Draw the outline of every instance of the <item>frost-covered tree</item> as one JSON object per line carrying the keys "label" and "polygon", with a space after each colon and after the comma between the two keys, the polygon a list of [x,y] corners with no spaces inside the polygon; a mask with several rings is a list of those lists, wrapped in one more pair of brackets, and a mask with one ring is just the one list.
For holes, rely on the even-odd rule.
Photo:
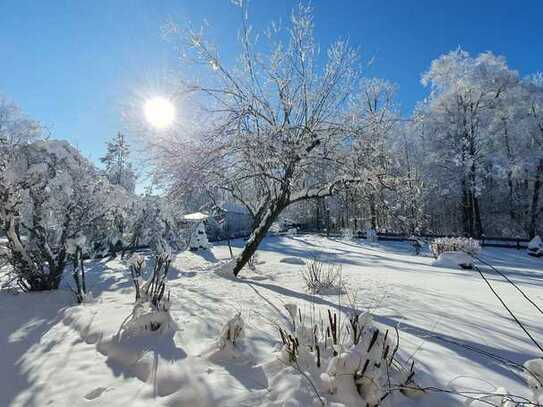
{"label": "frost-covered tree", "polygon": [[352,132],[347,144],[350,148],[346,157],[350,162],[350,167],[353,174],[363,180],[366,174],[374,174],[371,180],[355,185],[357,198],[362,200],[368,215],[369,226],[374,229],[378,227],[386,209],[385,198],[386,190],[394,190],[394,184],[390,182],[393,175],[392,161],[390,145],[398,130],[398,122],[399,118],[395,101],[395,87],[392,83],[379,79],[374,78],[361,81],[361,90],[351,99],[350,126]]}
{"label": "frost-covered tree", "polygon": [[528,237],[533,238],[537,233],[538,224],[541,232],[541,221],[543,218],[543,200],[541,197],[543,194],[543,74],[539,73],[528,78],[521,83],[525,90],[526,98],[523,98],[526,108],[527,113],[525,119],[525,141],[524,150],[527,154],[525,157],[526,161],[528,180],[531,180],[532,188],[529,200],[529,214],[527,224]]}
{"label": "frost-covered tree", "polygon": [[[322,56],[313,35],[314,25],[310,7],[300,5],[292,14],[289,25],[284,29],[275,26],[259,37],[262,41],[255,45],[256,37],[250,29],[244,2],[242,2],[243,22],[240,34],[240,56],[237,65],[232,67],[222,60],[218,51],[200,32],[188,31],[183,36],[185,47],[182,54],[207,71],[201,82],[186,83],[185,89],[191,93],[192,101],[206,107],[200,112],[203,119],[198,130],[186,131],[176,139],[160,139],[157,144],[167,143],[168,148],[156,146],[158,170],[165,175],[173,192],[198,189],[213,193],[218,190],[226,191],[248,209],[254,220],[252,233],[234,268],[236,276],[253,254],[271,226],[284,209],[295,203],[329,196],[341,185],[359,180],[359,175],[355,175],[344,168],[345,141],[349,132],[345,127],[348,97],[357,85],[360,70],[357,65],[358,55],[345,41],[335,41]],[[327,169],[326,173],[321,171],[323,164]]]}
{"label": "frost-covered tree", "polygon": [[68,247],[73,239],[91,234],[98,219],[103,216],[109,193],[107,180],[101,179],[92,165],[74,148],[64,141],[39,141],[17,147],[3,174],[1,187],[7,199],[0,201],[0,212],[4,221],[2,227],[7,237],[10,261],[20,287],[24,290],[45,290],[57,288],[68,260]]}
{"label": "frost-covered tree", "polygon": [[[17,105],[8,101],[7,99],[0,97],[0,201],[7,202],[9,198],[10,189],[8,188],[9,178],[7,169],[13,162],[18,147],[22,146],[39,137],[42,133],[42,127],[35,121],[26,117],[21,111]],[[8,219],[3,205],[0,209],[0,226]]]}
{"label": "frost-covered tree", "polygon": [[434,176],[439,177],[441,191],[449,191],[449,199],[458,199],[462,212],[463,231],[468,235],[479,237],[484,233],[481,212],[481,197],[487,172],[488,147],[490,139],[489,127],[501,100],[507,89],[518,81],[517,73],[509,69],[504,59],[488,52],[472,58],[466,51],[459,49],[442,56],[432,62],[430,69],[423,76],[422,83],[431,87],[431,94],[427,101],[419,107],[418,118],[424,122],[425,136],[431,152],[428,158],[432,160]]}
{"label": "frost-covered tree", "polygon": [[125,136],[119,131],[116,136],[111,140],[107,142],[107,153],[99,159],[105,166],[105,173],[110,183],[114,185],[119,185],[125,188],[128,192],[133,193],[135,189],[136,176],[131,163],[129,160],[130,152],[129,146],[126,141]]}

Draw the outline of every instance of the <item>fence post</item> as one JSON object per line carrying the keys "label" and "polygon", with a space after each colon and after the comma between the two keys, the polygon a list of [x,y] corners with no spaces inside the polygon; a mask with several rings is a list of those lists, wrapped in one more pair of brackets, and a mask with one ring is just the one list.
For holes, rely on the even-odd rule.
{"label": "fence post", "polygon": [[516,239],[517,250],[520,250],[520,240],[518,236]]}

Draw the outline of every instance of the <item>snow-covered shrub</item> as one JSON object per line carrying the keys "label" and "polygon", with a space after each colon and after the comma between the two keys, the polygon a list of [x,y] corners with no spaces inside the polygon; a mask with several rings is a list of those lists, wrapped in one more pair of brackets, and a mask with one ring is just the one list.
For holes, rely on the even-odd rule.
{"label": "snow-covered shrub", "polygon": [[472,256],[476,256],[481,252],[481,248],[480,242],[471,238],[465,238],[460,237],[456,238],[440,238],[434,239],[430,246],[431,251],[434,257],[438,257],[441,253],[448,252],[463,252],[467,254]]}
{"label": "snow-covered shrub", "polygon": [[399,338],[388,329],[381,329],[374,324],[371,314],[354,310],[352,315],[341,315],[330,310],[327,311],[327,318],[322,318],[321,313],[313,308],[309,313],[301,312],[295,304],[286,304],[286,308],[292,321],[291,328],[278,327],[282,345],[278,357],[283,364],[295,367],[297,371],[302,372],[315,388],[324,391],[321,395],[330,401],[340,402],[346,405],[379,406],[386,404],[392,393],[398,391],[408,397],[414,397],[424,393],[415,383],[414,361],[406,366],[397,356]]}
{"label": "snow-covered shrub", "polygon": [[463,252],[459,251],[453,251],[451,252],[444,252],[439,255],[437,259],[432,262],[432,265],[438,267],[445,267],[454,268],[473,269],[473,258],[467,254]]}
{"label": "snow-covered shrub", "polygon": [[370,242],[376,242],[378,239],[376,230],[372,228],[369,228],[366,233],[366,239]]}
{"label": "snow-covered shrub", "polygon": [[209,243],[207,237],[204,223],[200,221],[193,230],[190,243],[190,250],[192,251],[205,250],[209,248]]}
{"label": "snow-covered shrub", "polygon": [[287,229],[286,234],[288,236],[294,236],[298,233],[298,229],[295,227],[291,227]]}
{"label": "snow-covered shrub", "polygon": [[58,287],[68,260],[67,245],[69,240],[81,235],[87,237],[93,233],[95,224],[104,214],[109,197],[110,185],[104,178],[99,177],[95,168],[73,147],[64,141],[46,140],[21,146],[13,152],[13,157],[7,164],[0,177],[0,217],[2,221],[0,225],[8,238],[9,259],[19,286],[26,291],[54,289]]}
{"label": "snow-covered shrub", "polygon": [[424,242],[423,240],[415,237],[412,237],[411,239],[411,243],[414,250],[416,256],[419,256],[421,252]]}
{"label": "snow-covered shrub", "polygon": [[354,233],[352,228],[344,228],[342,231],[342,235],[345,240],[352,240],[354,236]]}
{"label": "snow-covered shrub", "polygon": [[535,257],[539,257],[543,256],[543,242],[540,236],[535,236],[528,244],[527,251],[528,255],[534,256]]}
{"label": "snow-covered shrub", "polygon": [[174,323],[169,313],[170,307],[170,293],[166,293],[166,287],[167,275],[171,261],[171,257],[168,253],[164,253],[155,257],[152,274],[148,280],[143,279],[143,269],[146,263],[139,257],[133,257],[134,263],[131,262],[130,270],[136,291],[136,298],[134,308],[131,317],[123,326],[124,331],[133,334],[139,334],[143,332],[156,331],[163,332]]}
{"label": "snow-covered shrub", "polygon": [[306,264],[306,268],[302,272],[302,277],[304,281],[306,289],[313,294],[323,294],[331,292],[336,292],[342,289],[341,284],[341,265],[325,264],[315,259]]}
{"label": "snow-covered shrub", "polygon": [[389,330],[381,330],[372,323],[372,316],[368,313],[356,313],[349,317],[344,329],[350,334],[342,345],[338,349],[338,353],[328,363],[326,370],[321,376],[323,387],[329,394],[336,394],[338,399],[347,404],[375,406],[382,405],[382,401],[388,397],[393,387],[399,389],[405,396],[414,396],[421,392],[415,384],[414,379],[415,372],[413,363],[408,367],[404,367],[399,361],[394,359],[397,348],[396,342],[392,340]]}
{"label": "snow-covered shrub", "polygon": [[247,267],[252,271],[256,271],[256,266],[259,262],[259,259],[258,254],[256,251],[250,258],[248,262],[247,263]]}
{"label": "snow-covered shrub", "polygon": [[238,347],[237,346],[244,335],[244,322],[241,316],[241,313],[237,313],[236,315],[225,324],[222,330],[218,340],[218,348],[222,350],[226,349],[233,350]]}
{"label": "snow-covered shrub", "polygon": [[542,401],[543,391],[543,358],[538,358],[529,360],[524,363],[525,372],[525,376],[528,386],[532,392],[532,401],[535,403]]}

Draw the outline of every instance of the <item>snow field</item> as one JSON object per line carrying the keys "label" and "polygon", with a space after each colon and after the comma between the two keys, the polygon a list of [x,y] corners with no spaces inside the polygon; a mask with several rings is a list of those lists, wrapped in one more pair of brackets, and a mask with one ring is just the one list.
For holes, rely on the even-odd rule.
{"label": "snow field", "polygon": [[[529,397],[530,392],[521,373],[467,348],[474,347],[520,364],[537,356],[537,351],[508,317],[478,275],[470,270],[432,267],[432,257],[414,257],[407,243],[373,243],[327,239],[313,236],[267,237],[259,251],[259,262],[255,271],[242,271],[240,280],[228,275],[228,247],[219,245],[205,252],[184,252],[177,255],[170,271],[168,287],[171,293],[171,316],[177,328],[162,335],[153,334],[130,337],[119,335],[119,326],[132,312],[134,292],[128,271],[128,260],[93,264],[87,272],[90,289],[96,300],[76,307],[66,291],[13,295],[0,293],[0,311],[5,324],[1,336],[3,373],[5,377],[0,394],[0,405],[143,405],[152,401],[153,405],[212,406],[295,406],[320,405],[313,389],[300,372],[278,359],[281,341],[276,326],[288,324],[289,316],[284,304],[295,304],[303,311],[314,306],[324,314],[328,309],[345,311],[351,305],[346,295],[312,295],[305,290],[301,272],[305,263],[315,258],[342,266],[342,279],[360,307],[372,311],[377,326],[390,329],[397,325],[400,332],[400,356],[404,361],[414,356],[417,384],[458,391],[496,392],[501,386],[510,393]],[[515,250],[484,249],[481,256],[504,272],[538,302],[543,298],[542,261]],[[537,338],[543,337],[540,317],[497,277],[489,274],[492,282],[518,316]],[[240,311],[244,323],[244,336],[234,350],[221,351],[219,340],[224,325]],[[464,399],[445,393],[432,392],[413,400],[396,394],[394,401],[409,406],[463,405]],[[334,406],[349,406],[349,402],[325,393],[326,388],[316,383],[319,392]],[[318,378],[320,372],[308,372],[312,379]],[[244,242],[236,241],[236,253]]]}

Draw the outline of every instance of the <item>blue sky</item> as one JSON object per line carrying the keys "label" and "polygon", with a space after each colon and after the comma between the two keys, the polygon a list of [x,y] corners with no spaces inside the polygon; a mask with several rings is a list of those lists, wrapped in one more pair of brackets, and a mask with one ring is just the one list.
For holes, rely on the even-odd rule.
{"label": "blue sky", "polygon": [[[196,26],[207,20],[211,37],[223,48],[222,55],[232,56],[240,19],[238,9],[226,0],[0,0],[0,93],[16,102],[31,116],[48,126],[55,138],[65,138],[83,150],[87,156],[97,160],[103,153],[105,141],[127,126],[121,113],[143,94],[161,93],[165,76],[174,75],[178,66],[174,43],[162,39],[161,28],[170,19],[182,24],[189,21]],[[367,74],[396,82],[399,87],[399,98],[404,114],[408,114],[416,102],[424,97],[426,92],[420,84],[420,76],[434,58],[459,46],[472,53],[490,50],[506,57],[511,67],[525,74],[543,70],[543,1],[467,0],[446,1],[442,0],[340,0],[311,2],[315,9],[316,34],[322,46],[339,37],[346,38],[360,48],[366,60],[373,58],[374,62]],[[264,27],[271,20],[286,19],[296,2],[284,0],[254,0],[249,4],[254,28]]]}

